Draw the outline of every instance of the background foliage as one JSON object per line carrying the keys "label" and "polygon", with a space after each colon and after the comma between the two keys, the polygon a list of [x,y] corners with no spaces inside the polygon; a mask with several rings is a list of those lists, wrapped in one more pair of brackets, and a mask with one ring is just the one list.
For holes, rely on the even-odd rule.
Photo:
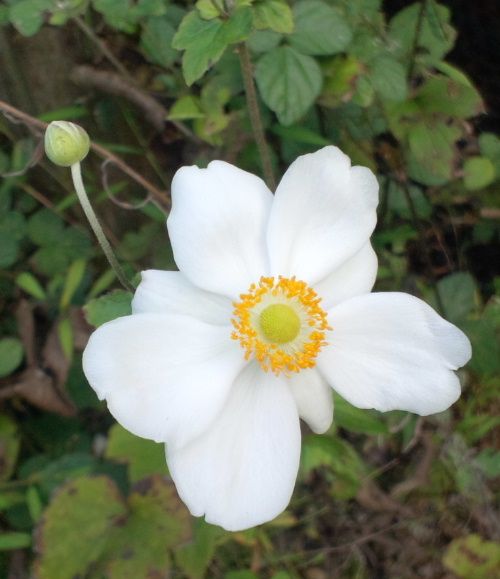
{"label": "background foliage", "polygon": [[[381,184],[381,202],[374,242],[380,262],[377,290],[404,290],[421,296],[470,336],[475,356],[461,375],[464,395],[450,411],[423,419],[401,412],[382,414],[357,410],[336,396],[335,424],[325,437],[305,432],[300,476],[290,509],[273,522],[245,533],[228,533],[189,517],[168,478],[161,446],[132,436],[113,422],[86,383],[81,370],[81,353],[92,327],[129,312],[131,295],[117,287],[77,205],[67,173],[42,159],[38,127],[10,113],[0,117],[0,428],[0,575],[11,579],[31,576],[42,579],[175,577],[239,579],[406,578],[489,579],[500,576],[499,519],[494,508],[500,472],[498,399],[500,362],[499,231],[500,140],[482,98],[471,79],[448,58],[458,39],[450,8],[433,0],[411,3],[370,0],[199,0],[195,4],[162,0],[8,0],[0,5],[1,98],[43,120],[68,119],[81,123],[108,152],[107,163],[91,155],[84,168],[92,199],[131,277],[142,268],[175,268],[164,227],[170,178],[178,166],[222,158],[254,172],[262,172],[250,124],[238,54],[244,42],[249,49],[276,176],[297,156],[332,142],[377,173]],[[117,154],[147,182],[139,182],[109,160],[109,153]]]}

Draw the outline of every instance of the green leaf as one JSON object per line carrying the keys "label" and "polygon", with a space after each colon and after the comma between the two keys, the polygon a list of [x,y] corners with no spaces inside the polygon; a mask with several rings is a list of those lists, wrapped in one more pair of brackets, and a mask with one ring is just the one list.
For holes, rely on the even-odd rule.
{"label": "green leaf", "polygon": [[338,395],[334,395],[334,424],[352,432],[375,435],[384,435],[389,433],[387,426],[376,411],[362,410],[351,405]]}
{"label": "green leaf", "polygon": [[426,185],[441,185],[452,179],[453,163],[455,152],[455,141],[461,136],[461,131],[456,127],[447,125],[443,123],[436,123],[432,125],[418,124],[411,127],[408,134],[410,154],[408,160],[409,173],[412,178]]}
{"label": "green leaf", "polygon": [[361,484],[362,479],[366,473],[363,462],[351,445],[340,438],[314,435],[309,435],[304,440],[301,461],[301,471],[306,474],[319,467],[326,467],[333,474],[332,487],[332,493],[339,498],[347,499],[355,496]]}
{"label": "green leaf", "polygon": [[247,42],[249,48],[252,52],[260,54],[270,51],[279,45],[283,37],[282,35],[271,30],[255,30],[250,36]]}
{"label": "green leaf", "polygon": [[203,579],[210,563],[214,556],[217,544],[226,533],[219,527],[206,523],[203,519],[197,518],[194,524],[194,532],[192,542],[186,545],[181,546],[175,553],[176,562],[182,570],[191,579]]}
{"label": "green leaf", "polygon": [[175,30],[172,24],[166,17],[159,16],[148,18],[142,31],[140,44],[141,48],[150,62],[166,67],[172,64],[175,60],[177,56],[177,52],[172,47],[172,41],[175,34]]}
{"label": "green leaf", "polygon": [[128,464],[128,470],[129,480],[134,483],[148,476],[155,474],[166,474],[167,470],[165,455],[164,445],[138,437],[130,433],[117,423],[111,427],[109,433],[108,444],[106,450],[106,457],[112,460],[123,463]]}
{"label": "green leaf", "polygon": [[46,295],[45,291],[38,280],[29,272],[21,272],[16,278],[16,284],[23,290],[28,293],[36,299],[41,300],[46,299]]}
{"label": "green leaf", "polygon": [[171,45],[176,49],[185,51],[182,62],[184,76],[187,84],[190,85],[203,76],[210,66],[216,63],[229,45],[245,40],[251,32],[252,24],[252,14],[250,8],[244,7],[235,10],[229,19],[224,21],[218,19],[204,20],[200,17],[197,11],[192,11],[184,17]]}
{"label": "green leaf", "polygon": [[20,549],[26,548],[31,546],[32,539],[31,534],[27,533],[17,532],[2,532],[0,535],[0,551]]}
{"label": "green leaf", "polygon": [[485,541],[477,534],[473,534],[453,540],[449,545],[443,557],[443,563],[445,567],[454,573],[459,577],[465,579],[489,579],[500,576],[500,546],[497,542]]}
{"label": "green leaf", "polygon": [[395,59],[388,56],[383,56],[376,59],[371,63],[369,77],[376,92],[385,100],[399,102],[404,101],[407,97],[406,71],[403,65]]}
{"label": "green leaf", "polygon": [[78,478],[61,487],[45,511],[38,530],[36,550],[39,555],[35,563],[36,575],[39,579],[54,579],[58,577],[67,577],[86,576],[88,567],[98,560],[105,546],[111,530],[127,512],[126,506],[115,484],[107,477],[99,476],[94,478],[86,477]]}
{"label": "green leaf", "polygon": [[185,95],[177,100],[172,107],[168,116],[169,119],[174,120],[189,120],[198,118],[202,118],[206,115],[202,110],[199,97],[192,95]]}
{"label": "green leaf", "polygon": [[290,125],[303,116],[314,103],[321,90],[322,82],[322,75],[318,64],[312,57],[300,54],[290,46],[279,47],[264,55],[258,62],[255,73],[257,83],[261,96],[268,107],[276,113],[280,122],[284,125]]}
{"label": "green leaf", "polygon": [[6,233],[0,232],[0,268],[7,268],[13,265],[17,260],[19,256],[19,244],[11,235]]}
{"label": "green leaf", "polygon": [[478,115],[483,109],[483,105],[481,97],[475,88],[443,77],[434,77],[425,82],[418,91],[415,100],[422,111],[432,114],[439,113],[449,116],[460,118],[467,118]]}
{"label": "green leaf", "polygon": [[495,180],[496,174],[495,167],[489,158],[477,156],[466,160],[464,164],[464,184],[467,189],[473,191],[481,189],[491,184]]}
{"label": "green leaf", "polygon": [[28,222],[28,235],[34,243],[40,246],[58,246],[64,236],[64,223],[61,218],[48,209],[41,209],[30,218]]}
{"label": "green leaf", "polygon": [[21,241],[26,233],[26,220],[22,214],[16,211],[9,211],[0,217],[0,233],[8,236],[17,241]]}
{"label": "green leaf", "polygon": [[69,306],[74,295],[81,283],[86,269],[87,262],[81,258],[72,263],[68,270],[60,302],[60,308],[63,310]]}
{"label": "green leaf", "polygon": [[113,28],[128,33],[133,33],[136,29],[138,17],[141,15],[131,9],[130,0],[92,0],[93,7],[104,16],[105,21]]}
{"label": "green leaf", "polygon": [[300,0],[294,6],[293,11],[295,23],[295,29],[289,40],[291,44],[295,49],[303,54],[312,55],[327,55],[336,54],[345,50],[351,41],[352,37],[351,29],[339,9],[330,6],[321,0]]}
{"label": "green leaf", "polygon": [[7,376],[13,372],[18,367],[22,361],[24,354],[23,346],[19,339],[11,337],[6,337],[0,340],[0,378]]}
{"label": "green leaf", "polygon": [[127,519],[113,529],[113,533],[109,538],[98,568],[107,579],[136,579],[144,577],[167,577],[170,566],[170,550],[186,542],[190,535],[190,515],[179,499],[173,484],[158,476],[145,479],[136,485],[128,499],[129,511]]}
{"label": "green leaf", "polygon": [[[417,51],[416,58],[424,63],[431,64],[442,60],[445,54],[453,47],[457,33],[449,23],[450,17],[450,11],[447,7],[436,4],[432,12],[424,8],[423,19],[419,18],[423,4],[416,2],[397,13],[390,21],[388,39],[394,49],[394,54],[398,57],[403,57],[407,62],[415,47],[415,38]],[[440,21],[436,26],[436,16]]]}
{"label": "green leaf", "polygon": [[22,0],[11,4],[9,14],[9,20],[18,31],[25,36],[31,36],[37,33],[43,23],[43,11],[52,9],[51,0]]}
{"label": "green leaf", "polygon": [[443,278],[438,282],[437,287],[439,295],[445,309],[446,319],[456,324],[464,320],[471,311],[476,307],[477,299],[476,295],[478,291],[474,279],[469,272],[457,272]]}
{"label": "green leaf", "polygon": [[88,323],[96,327],[122,316],[131,315],[131,307],[132,293],[122,290],[116,290],[107,294],[94,299],[88,302],[84,307],[84,312]]}
{"label": "green leaf", "polygon": [[482,155],[490,159],[493,163],[496,169],[497,174],[500,176],[500,138],[496,135],[492,133],[482,133],[479,137],[479,144],[481,155]]}
{"label": "green leaf", "polygon": [[255,26],[258,30],[269,29],[282,34],[290,34],[294,28],[294,17],[291,9],[284,0],[263,0],[253,3],[254,15],[254,20]]}
{"label": "green leaf", "polygon": [[0,413],[0,455],[1,459],[0,464],[0,480],[5,481],[9,479],[14,471],[16,464],[20,448],[20,440],[17,425],[13,420],[6,415]]}

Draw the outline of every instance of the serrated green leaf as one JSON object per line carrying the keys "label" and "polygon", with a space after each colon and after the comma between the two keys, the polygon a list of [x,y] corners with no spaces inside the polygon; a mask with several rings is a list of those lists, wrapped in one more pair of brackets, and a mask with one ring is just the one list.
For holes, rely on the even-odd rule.
{"label": "serrated green leaf", "polygon": [[476,156],[466,160],[464,164],[464,184],[467,189],[473,191],[481,189],[491,184],[495,180],[496,175],[495,167],[490,159],[485,157]]}
{"label": "serrated green leaf", "polygon": [[12,373],[20,364],[23,358],[24,350],[21,342],[19,339],[11,337],[6,337],[0,340],[0,377],[5,377]]}
{"label": "serrated green leaf", "polygon": [[321,0],[300,0],[293,6],[293,12],[295,24],[295,29],[289,39],[290,43],[298,52],[308,55],[327,55],[336,54],[345,50],[352,39],[352,32],[348,23],[343,16],[339,9],[331,6]]}
{"label": "serrated green leaf", "polygon": [[164,445],[159,444],[133,435],[117,423],[109,430],[108,444],[106,448],[106,457],[108,458],[128,465],[128,472],[130,481],[134,483],[148,476],[155,474],[167,474],[167,469],[165,457]]}
{"label": "serrated green leaf", "polygon": [[321,90],[322,84],[322,73],[317,63],[312,57],[300,54],[290,46],[279,47],[264,55],[258,62],[256,69],[256,79],[260,94],[268,107],[274,111],[283,125],[289,125],[301,118],[314,103]]}
{"label": "serrated green leaf", "polygon": [[187,84],[191,85],[207,71],[209,67],[216,63],[229,45],[245,40],[251,32],[252,22],[252,14],[250,8],[244,7],[235,10],[229,19],[223,21],[218,19],[204,20],[200,17],[197,11],[193,11],[186,15],[173,39],[172,45],[176,50],[185,50],[182,62],[184,76]]}
{"label": "serrated green leaf", "polygon": [[254,15],[254,19],[255,27],[259,30],[269,29],[278,33],[289,34],[294,30],[294,17],[291,9],[284,0],[261,0],[253,3]]}
{"label": "serrated green leaf", "polygon": [[130,315],[132,313],[131,309],[132,293],[122,290],[116,290],[107,294],[94,299],[87,303],[84,307],[85,316],[89,324],[97,327],[107,322],[122,316]]}

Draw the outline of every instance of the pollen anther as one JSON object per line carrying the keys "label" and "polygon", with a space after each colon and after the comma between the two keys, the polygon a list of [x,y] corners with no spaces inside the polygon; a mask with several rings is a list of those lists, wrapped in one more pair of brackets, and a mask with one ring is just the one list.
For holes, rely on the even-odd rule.
{"label": "pollen anther", "polygon": [[277,279],[263,276],[257,284],[252,284],[247,293],[240,296],[240,301],[235,303],[232,322],[234,329],[231,337],[239,342],[244,350],[246,359],[255,358],[265,371],[271,370],[276,374],[283,372],[287,374],[315,366],[317,356],[326,343],[326,332],[331,329],[328,325],[326,312],[319,305],[321,300],[313,289],[304,282],[293,278],[285,278],[281,276]]}

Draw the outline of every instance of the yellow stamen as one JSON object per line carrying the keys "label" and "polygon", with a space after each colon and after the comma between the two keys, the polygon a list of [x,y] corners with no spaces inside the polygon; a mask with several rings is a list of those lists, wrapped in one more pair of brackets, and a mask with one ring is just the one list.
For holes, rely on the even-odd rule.
{"label": "yellow stamen", "polygon": [[239,341],[244,350],[246,360],[254,357],[265,371],[271,370],[277,374],[283,372],[287,374],[316,366],[316,358],[322,347],[326,345],[326,331],[332,329],[328,326],[326,313],[319,305],[321,300],[313,289],[304,282],[293,278],[284,278],[262,277],[257,284],[252,284],[247,293],[240,296],[241,301],[234,304],[234,317],[232,321],[235,330],[232,334],[232,338]]}

